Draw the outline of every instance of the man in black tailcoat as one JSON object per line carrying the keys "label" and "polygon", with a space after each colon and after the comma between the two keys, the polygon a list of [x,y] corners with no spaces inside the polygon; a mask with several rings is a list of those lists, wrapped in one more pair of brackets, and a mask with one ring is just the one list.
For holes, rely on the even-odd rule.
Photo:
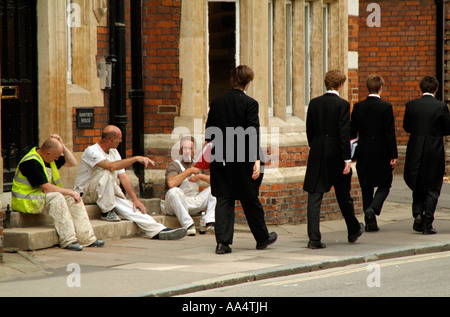
{"label": "man in black tailcoat", "polygon": [[[351,117],[351,129],[350,135],[352,139],[358,137],[358,144],[355,154],[357,161],[356,167],[362,194],[363,205],[365,217],[365,232],[379,231],[377,223],[376,216],[380,215],[383,204],[389,194],[393,178],[392,172],[396,165],[398,156],[396,140],[394,118],[392,105],[385,101],[381,100],[380,96],[385,82],[381,75],[369,75],[366,81],[366,85],[370,94],[365,100],[355,104],[353,110]],[[374,195],[375,187],[377,189]]]}
{"label": "man in black tailcoat", "polygon": [[240,201],[251,231],[257,243],[256,248],[263,249],[277,240],[276,232],[269,233],[265,221],[265,216],[263,208],[259,200],[259,189],[263,176],[261,159],[263,159],[262,151],[260,147],[260,135],[259,106],[257,101],[247,95],[246,91],[254,76],[252,69],[244,64],[231,70],[231,90],[225,94],[216,98],[212,101],[206,124],[205,138],[207,142],[212,142],[214,146],[211,157],[210,174],[212,195],[217,198],[215,217],[216,253],[221,254],[230,253],[233,240],[235,213],[235,204],[236,200]]}
{"label": "man in black tailcoat", "polygon": [[304,183],[304,190],[308,192],[308,205],[307,209],[309,241],[307,247],[312,249],[325,248],[325,244],[321,242],[320,223],[320,211],[323,194],[330,191],[332,186],[334,186],[336,198],[346,223],[348,232],[348,242],[355,242],[363,233],[361,225],[355,216],[353,202],[350,192],[352,171],[351,166],[350,137],[350,104],[339,96],[339,92],[343,87],[346,80],[345,74],[337,70],[330,70],[325,77],[325,85],[328,91],[323,95],[311,100],[308,108],[306,125],[308,142],[310,149]]}
{"label": "man in black tailcoat", "polygon": [[434,214],[442,186],[445,167],[445,153],[444,149],[443,136],[450,134],[450,117],[448,108],[446,104],[434,98],[434,96],[439,86],[437,79],[432,76],[425,76],[420,83],[420,87],[423,94],[421,98],[406,103],[403,125],[405,131],[411,134],[408,142],[405,162],[404,175],[404,179],[406,183],[412,191],[413,200],[412,209],[414,220],[413,229],[424,234],[435,234],[436,232],[432,225],[434,218]]}

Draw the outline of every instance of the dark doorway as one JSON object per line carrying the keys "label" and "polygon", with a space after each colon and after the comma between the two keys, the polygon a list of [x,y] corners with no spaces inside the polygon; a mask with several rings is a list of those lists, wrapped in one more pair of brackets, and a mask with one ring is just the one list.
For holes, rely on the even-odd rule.
{"label": "dark doorway", "polygon": [[3,94],[1,102],[1,123],[3,170],[3,191],[11,191],[12,182],[16,168],[22,157],[33,147],[37,145],[38,139],[37,87],[37,17],[36,0],[0,0],[0,33],[1,85],[3,89]]}
{"label": "dark doorway", "polygon": [[224,93],[230,89],[230,70],[236,66],[236,2],[209,2],[208,10],[209,14],[209,72],[210,76],[209,99],[211,101],[216,97]]}

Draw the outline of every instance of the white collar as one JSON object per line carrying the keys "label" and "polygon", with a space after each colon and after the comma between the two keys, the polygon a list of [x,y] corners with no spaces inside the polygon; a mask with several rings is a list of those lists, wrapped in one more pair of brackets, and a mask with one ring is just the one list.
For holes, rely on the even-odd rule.
{"label": "white collar", "polygon": [[368,97],[374,97],[381,98],[379,94],[369,94]]}
{"label": "white collar", "polygon": [[427,93],[423,93],[423,96],[430,96],[434,97],[434,94],[426,92]]}
{"label": "white collar", "polygon": [[335,95],[339,96],[339,92],[335,90],[329,90],[325,93],[328,93],[337,94]]}

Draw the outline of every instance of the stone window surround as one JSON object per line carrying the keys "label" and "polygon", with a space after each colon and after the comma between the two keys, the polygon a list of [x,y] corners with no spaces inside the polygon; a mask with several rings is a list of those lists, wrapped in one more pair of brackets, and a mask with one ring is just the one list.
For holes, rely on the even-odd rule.
{"label": "stone window surround", "polygon": [[[275,17],[273,29],[274,36],[273,51],[273,97],[274,101],[273,116],[269,115],[269,91],[269,77],[268,64],[269,56],[268,19],[260,19],[269,14],[269,1],[253,0],[237,0],[239,6],[240,20],[238,24],[240,28],[240,63],[249,65],[255,70],[256,76],[247,93],[259,101],[261,126],[270,127],[279,127],[281,133],[305,133],[305,86],[304,71],[305,67],[304,28],[304,7],[309,1],[312,13],[311,67],[314,71],[311,76],[312,98],[324,93],[323,76],[323,4],[329,4],[329,42],[328,69],[338,68],[347,73],[348,57],[348,0],[292,0],[293,10],[293,38],[298,40],[293,40],[293,116],[287,116],[286,111],[286,0],[272,0]],[[187,2],[182,2],[182,14],[180,42],[180,76],[183,80],[183,86],[180,116],[175,118],[175,127],[186,127],[192,131],[195,118],[205,121],[208,110],[208,36],[207,32],[208,18],[208,0],[191,0]],[[347,83],[342,92],[342,97],[347,98]]]}

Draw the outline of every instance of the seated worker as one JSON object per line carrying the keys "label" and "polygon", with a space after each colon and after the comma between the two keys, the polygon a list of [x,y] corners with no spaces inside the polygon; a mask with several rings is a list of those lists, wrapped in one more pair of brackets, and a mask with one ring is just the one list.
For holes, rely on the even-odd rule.
{"label": "seated worker", "polygon": [[187,234],[193,237],[196,233],[194,222],[191,216],[205,211],[206,231],[213,232],[214,230],[215,214],[216,198],[211,195],[211,190],[210,186],[199,193],[200,180],[210,184],[210,176],[202,173],[201,170],[193,166],[193,158],[195,151],[195,139],[189,136],[181,139],[180,144],[179,159],[172,162],[167,167],[165,176],[166,190],[165,200],[161,200],[161,208],[162,212],[168,215],[176,215],[181,226],[187,229]]}
{"label": "seated worker", "polygon": [[60,247],[70,250],[81,251],[83,245],[91,247],[103,247],[106,242],[96,239],[84,205],[79,193],[63,187],[58,170],[63,166],[76,166],[77,162],[73,155],[62,142],[61,137],[55,134],[46,139],[40,148],[36,147],[23,157],[18,166],[14,177],[12,191],[12,209],[19,212],[34,214],[46,214],[52,218],[59,240]]}
{"label": "seated worker", "polygon": [[[112,221],[120,221],[118,215],[127,220],[132,221],[145,232],[146,236],[150,238],[155,238],[163,240],[176,240],[186,236],[186,229],[182,228],[173,229],[167,228],[163,225],[157,222],[148,214],[144,205],[140,201],[135,193],[125,169],[137,162],[141,163],[147,168],[150,164],[154,165],[153,161],[146,157],[138,156],[122,159],[117,149],[122,140],[122,132],[118,127],[111,125],[105,128],[102,134],[102,139],[97,143],[88,147],[84,152],[82,156],[75,183],[75,190],[83,194],[83,199],[86,204],[97,204],[101,210],[103,220]],[[129,201],[117,183],[118,178],[126,192],[131,197],[132,202]]]}

